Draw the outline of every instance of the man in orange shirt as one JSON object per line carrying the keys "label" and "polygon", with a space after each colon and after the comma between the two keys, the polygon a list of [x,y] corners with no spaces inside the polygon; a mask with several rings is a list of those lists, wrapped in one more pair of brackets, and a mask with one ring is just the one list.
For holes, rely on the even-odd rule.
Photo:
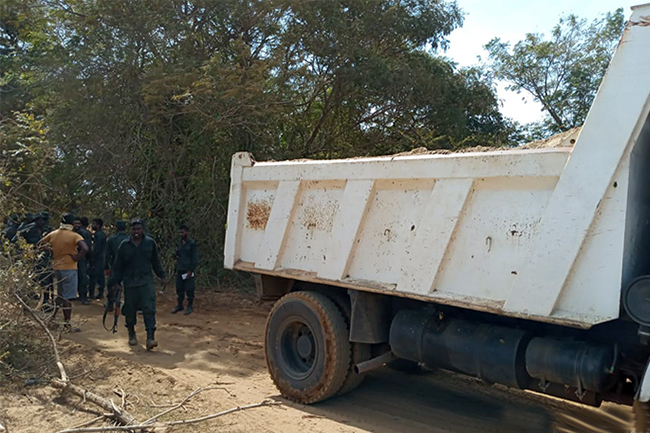
{"label": "man in orange shirt", "polygon": [[77,271],[77,262],[83,258],[88,251],[88,246],[81,235],[73,231],[73,226],[74,216],[69,213],[63,215],[60,228],[47,234],[40,242],[41,245],[52,250],[53,254],[53,266],[57,283],[57,291],[56,306],[62,308],[63,312],[66,329],[72,330],[70,323],[72,306],[70,300],[77,297],[78,280]]}

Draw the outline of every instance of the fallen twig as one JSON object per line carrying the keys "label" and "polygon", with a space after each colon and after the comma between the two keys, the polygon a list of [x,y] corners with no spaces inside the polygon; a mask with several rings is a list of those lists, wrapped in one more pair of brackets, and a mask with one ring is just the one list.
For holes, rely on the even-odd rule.
{"label": "fallen twig", "polygon": [[232,408],[224,411],[202,417],[193,419],[173,421],[153,424],[144,424],[106,427],[86,427],[62,430],[56,433],[84,433],[118,431],[126,431],[142,429],[146,429],[150,432],[154,432],[158,428],[163,429],[170,427],[181,425],[186,425],[198,423],[210,420],[236,412],[260,407],[280,405],[282,403],[266,400],[259,403]]}
{"label": "fallen twig", "polygon": [[210,386],[208,387],[200,388],[194,391],[187,396],[179,403],[174,405],[168,409],[141,423],[144,424],[150,424],[154,422],[154,421],[171,412],[182,407],[186,403],[193,397],[205,391],[215,389],[220,389],[224,390],[224,387],[214,386]]}
{"label": "fallen twig", "polygon": [[104,415],[101,415],[91,420],[71,428],[79,428],[86,427],[95,423],[103,419],[104,419]]}

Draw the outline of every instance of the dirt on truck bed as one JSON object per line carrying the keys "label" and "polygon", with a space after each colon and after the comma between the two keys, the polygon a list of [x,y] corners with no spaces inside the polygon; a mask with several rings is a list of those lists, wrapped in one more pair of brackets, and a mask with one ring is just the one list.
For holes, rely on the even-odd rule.
{"label": "dirt on truck bed", "polygon": [[[121,316],[119,333],[115,334],[105,331],[101,323],[102,308],[98,301],[88,306],[74,305],[73,315],[81,320],[82,333],[66,334],[60,344],[70,374],[78,384],[120,403],[125,393],[128,410],[142,421],[179,402],[196,388],[218,386],[193,398],[187,407],[163,419],[187,419],[269,399],[282,404],[235,413],[206,423],[173,428],[178,432],[252,432],[297,433],[373,432],[377,433],[410,432],[470,433],[483,432],[543,433],[548,432],[630,431],[631,409],[609,403],[596,409],[527,392],[486,385],[476,380],[442,371],[436,371],[410,375],[385,368],[372,372],[355,392],[312,406],[296,404],[283,399],[273,385],[266,371],[263,345],[266,316],[271,307],[270,303],[259,304],[249,297],[230,294],[200,294],[195,312],[189,316],[170,314],[174,300],[165,294],[158,302],[158,349],[147,353],[143,347],[145,335],[140,322],[137,329],[140,346],[129,347]],[[0,419],[11,433],[47,433],[80,425],[98,416],[97,408],[77,397],[63,397],[47,383],[0,393]]]}

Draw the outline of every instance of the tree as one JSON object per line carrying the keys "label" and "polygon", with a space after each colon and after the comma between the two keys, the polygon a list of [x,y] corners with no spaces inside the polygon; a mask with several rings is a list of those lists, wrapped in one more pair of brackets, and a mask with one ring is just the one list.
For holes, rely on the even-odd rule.
{"label": "tree", "polygon": [[510,90],[527,92],[537,101],[541,103],[546,115],[542,126],[546,135],[567,130],[582,125],[610,61],[624,27],[623,9],[620,8],[588,24],[586,20],[573,15],[562,17],[547,39],[544,34],[530,33],[511,48],[509,43],[496,38],[489,42],[485,47],[489,54],[489,66],[496,78],[508,81]]}
{"label": "tree", "polygon": [[146,216],[148,229],[164,245],[174,245],[177,224],[184,222],[191,226],[204,252],[203,266],[213,275],[220,276],[231,154],[241,150],[252,151],[258,159],[333,158],[401,152],[415,147],[448,148],[508,142],[509,124],[500,115],[494,89],[479,69],[458,70],[453,63],[434,54],[447,45],[446,36],[463,21],[456,3],[439,0],[322,1],[284,0],[234,0],[212,1],[150,0],[139,2],[124,0],[8,0],[1,14],[0,86],[15,97],[0,112],[8,117],[16,110],[41,123],[53,160],[51,168],[38,177],[51,186],[43,200],[53,213],[69,210],[100,216],[109,222],[117,217]]}

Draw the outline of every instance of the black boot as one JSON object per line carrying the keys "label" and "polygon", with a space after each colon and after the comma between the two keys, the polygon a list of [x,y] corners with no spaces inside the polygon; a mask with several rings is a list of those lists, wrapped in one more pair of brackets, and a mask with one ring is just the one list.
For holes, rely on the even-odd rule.
{"label": "black boot", "polygon": [[128,342],[130,346],[135,346],[138,344],[136,335],[134,327],[128,327],[128,338],[129,338]]}
{"label": "black boot", "polygon": [[183,308],[183,304],[181,300],[177,305],[171,312],[172,314],[176,314],[178,312],[183,311],[184,307]]}
{"label": "black boot", "polygon": [[153,349],[158,346],[158,342],[155,339],[155,330],[148,329],[147,332],[146,350],[149,351]]}
{"label": "black boot", "polygon": [[189,301],[187,309],[185,310],[184,314],[187,315],[191,314],[193,311],[193,303]]}

